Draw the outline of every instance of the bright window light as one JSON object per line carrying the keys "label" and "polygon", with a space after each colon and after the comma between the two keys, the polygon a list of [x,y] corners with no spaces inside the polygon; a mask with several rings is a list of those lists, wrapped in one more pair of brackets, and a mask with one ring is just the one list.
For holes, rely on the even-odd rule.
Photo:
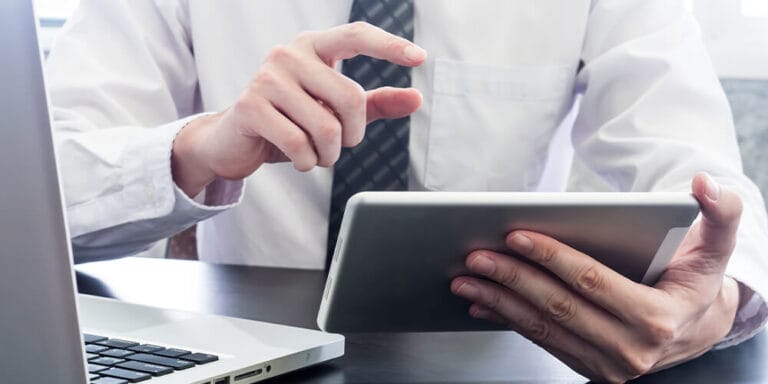
{"label": "bright window light", "polygon": [[684,2],[686,11],[689,12],[693,12],[694,6],[694,0],[685,0]]}
{"label": "bright window light", "polygon": [[48,19],[66,19],[74,10],[77,6],[79,0],[34,0],[37,14],[39,18]]}
{"label": "bright window light", "polygon": [[768,17],[768,0],[741,0],[741,12],[743,16],[748,17]]}

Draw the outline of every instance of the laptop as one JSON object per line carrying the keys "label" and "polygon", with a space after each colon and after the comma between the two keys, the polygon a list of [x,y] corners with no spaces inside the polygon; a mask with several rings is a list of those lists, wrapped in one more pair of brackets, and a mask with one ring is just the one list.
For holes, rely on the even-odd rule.
{"label": "laptop", "polygon": [[0,381],[17,383],[110,384],[133,382],[211,384],[248,384],[338,357],[344,353],[344,337],[311,330],[247,320],[154,308],[76,294],[72,256],[56,162],[42,68],[42,60],[37,38],[37,24],[31,0],[2,0],[0,4],[0,193],[0,337]]}

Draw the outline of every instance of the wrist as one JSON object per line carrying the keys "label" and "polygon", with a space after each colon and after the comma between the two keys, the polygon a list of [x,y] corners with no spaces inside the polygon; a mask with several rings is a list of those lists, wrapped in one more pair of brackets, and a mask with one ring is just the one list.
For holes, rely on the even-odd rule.
{"label": "wrist", "polygon": [[721,339],[727,336],[732,329],[740,303],[740,295],[738,282],[729,276],[724,276],[722,285],[716,303],[720,307],[720,311],[722,314],[722,318],[727,320],[723,322],[725,325]]}
{"label": "wrist", "polygon": [[196,196],[209,184],[215,180],[216,174],[208,165],[200,143],[204,142],[203,136],[209,126],[218,120],[218,115],[207,115],[195,119],[189,122],[180,130],[172,144],[171,159],[171,166],[173,181],[187,196],[192,197]]}

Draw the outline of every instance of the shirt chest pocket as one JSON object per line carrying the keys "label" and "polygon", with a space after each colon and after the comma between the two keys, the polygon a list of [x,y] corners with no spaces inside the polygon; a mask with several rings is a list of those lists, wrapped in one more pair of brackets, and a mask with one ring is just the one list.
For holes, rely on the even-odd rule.
{"label": "shirt chest pocket", "polygon": [[522,191],[536,189],[547,157],[548,145],[557,126],[571,104],[573,91],[573,69],[566,66],[534,67],[490,67],[437,59],[435,63],[430,127],[424,180],[426,188],[434,190],[469,191]]}

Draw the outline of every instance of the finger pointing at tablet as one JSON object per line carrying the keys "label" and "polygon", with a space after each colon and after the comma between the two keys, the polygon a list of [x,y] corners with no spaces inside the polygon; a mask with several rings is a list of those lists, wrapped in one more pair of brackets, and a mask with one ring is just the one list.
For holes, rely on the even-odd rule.
{"label": "finger pointing at tablet", "polygon": [[407,40],[365,23],[357,22],[321,31],[304,32],[287,45],[272,48],[250,82],[234,103],[223,112],[198,118],[181,130],[173,144],[172,167],[174,181],[190,196],[194,196],[215,178],[240,179],[249,175],[266,162],[290,161],[298,171],[308,171],[317,166],[328,167],[337,161],[341,148],[357,145],[364,136],[366,123],[381,118],[397,118],[409,115],[421,106],[422,95],[413,88],[380,88],[365,92],[361,86],[333,69],[339,60],[365,55],[406,66],[419,66],[426,60],[426,51]]}

